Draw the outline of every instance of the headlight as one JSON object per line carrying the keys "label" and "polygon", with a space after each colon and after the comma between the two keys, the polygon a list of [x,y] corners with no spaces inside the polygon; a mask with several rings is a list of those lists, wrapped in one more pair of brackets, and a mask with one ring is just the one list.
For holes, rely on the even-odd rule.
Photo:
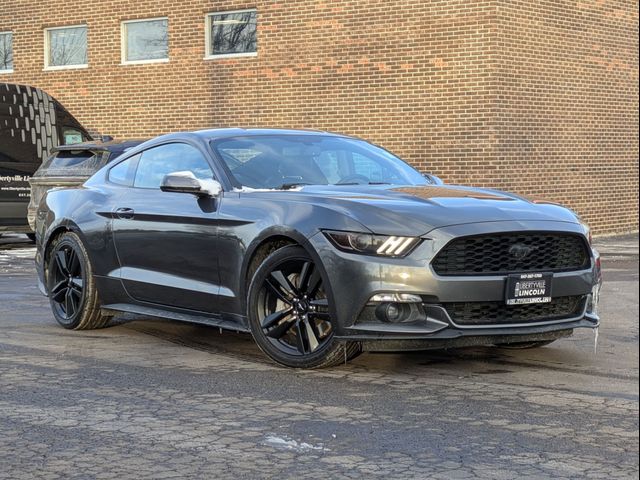
{"label": "headlight", "polygon": [[373,255],[389,257],[403,257],[410,253],[416,245],[420,242],[420,238],[382,235],[374,235],[366,233],[331,231],[324,231],[325,236],[340,250],[347,252],[368,255]]}

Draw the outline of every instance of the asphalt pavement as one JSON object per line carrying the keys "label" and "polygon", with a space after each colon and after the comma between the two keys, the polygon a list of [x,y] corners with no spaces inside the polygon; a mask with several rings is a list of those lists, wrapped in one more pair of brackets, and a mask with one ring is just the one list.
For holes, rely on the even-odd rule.
{"label": "asphalt pavement", "polygon": [[517,351],[489,348],[390,354],[365,354],[349,364],[328,370],[296,371],[278,367],[263,356],[248,335],[222,332],[212,328],[153,319],[116,319],[113,326],[98,331],[72,332],[56,326],[47,301],[36,289],[32,244],[23,236],[0,237],[0,479],[46,479],[279,478],[491,479],[530,478],[638,478],[638,235],[596,240],[603,257],[605,281],[601,304],[602,323],[597,341],[593,330],[576,331],[574,336],[536,350]]}

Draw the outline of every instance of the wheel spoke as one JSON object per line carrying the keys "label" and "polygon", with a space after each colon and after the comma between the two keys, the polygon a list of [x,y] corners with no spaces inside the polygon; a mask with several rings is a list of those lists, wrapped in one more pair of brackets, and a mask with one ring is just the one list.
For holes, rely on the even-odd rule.
{"label": "wheel spoke", "polygon": [[303,320],[304,325],[305,335],[308,341],[310,352],[314,352],[319,346],[319,341],[314,330],[313,329],[308,319]]}
{"label": "wheel spoke", "polygon": [[270,289],[276,295],[278,299],[285,303],[286,304],[291,306],[292,302],[291,298],[284,294],[281,290],[278,285],[273,283],[270,279],[266,279],[265,283]]}
{"label": "wheel spoke", "polygon": [[284,292],[286,294],[291,297],[297,296],[298,292],[296,288],[286,276],[280,271],[275,271],[271,273],[271,277],[276,280],[276,281],[280,286]]}
{"label": "wheel spoke", "polygon": [[73,289],[81,292],[83,288],[83,283],[84,285],[83,279],[80,277],[75,277],[71,279],[71,286]]}
{"label": "wheel spoke", "polygon": [[78,301],[80,300],[83,292],[72,288],[70,290],[71,295]]}
{"label": "wheel spoke", "polygon": [[62,303],[66,297],[68,289],[66,282],[61,282],[53,288],[51,292],[52,296],[52,300],[58,303]]}
{"label": "wheel spoke", "polygon": [[328,307],[329,303],[328,304],[328,299],[325,298],[321,299],[312,300],[309,304],[318,307]]}
{"label": "wheel spoke", "polygon": [[73,275],[77,275],[80,267],[80,264],[78,256],[74,250],[70,248],[68,251],[66,264],[67,262],[68,270],[69,274]]}
{"label": "wheel spoke", "polygon": [[313,264],[310,262],[305,262],[302,267],[299,277],[298,286],[299,291],[306,293],[308,289],[309,279],[310,281],[310,275],[313,269]]}
{"label": "wheel spoke", "polygon": [[283,319],[287,316],[292,313],[292,308],[287,308],[289,309],[282,310],[271,314],[266,317],[262,320],[262,328],[268,329]]}
{"label": "wheel spoke", "polygon": [[66,276],[69,276],[69,272],[67,264],[66,255],[64,251],[60,250],[55,253],[55,259],[57,267],[60,273],[61,273]]}
{"label": "wheel spoke", "polygon": [[51,294],[55,295],[56,294],[67,285],[67,281],[65,280],[63,280],[56,284],[51,290]]}
{"label": "wheel spoke", "polygon": [[268,332],[267,331],[267,336],[275,339],[279,339],[283,337],[295,324],[295,320],[291,319],[280,324]]}
{"label": "wheel spoke", "polygon": [[70,288],[69,290],[68,288],[65,297],[65,312],[67,316],[68,317],[72,317],[75,312],[75,310]]}
{"label": "wheel spoke", "polygon": [[296,340],[298,351],[302,354],[306,354],[307,352],[308,339],[306,333],[306,329],[302,326],[301,321],[298,325],[297,330]]}
{"label": "wheel spoke", "polygon": [[317,268],[314,268],[309,280],[306,292],[308,296],[313,297],[318,291],[321,285],[322,281],[321,277]]}
{"label": "wheel spoke", "polygon": [[330,313],[326,312],[316,311],[312,311],[307,314],[311,317],[319,318],[324,320],[328,320],[331,318]]}

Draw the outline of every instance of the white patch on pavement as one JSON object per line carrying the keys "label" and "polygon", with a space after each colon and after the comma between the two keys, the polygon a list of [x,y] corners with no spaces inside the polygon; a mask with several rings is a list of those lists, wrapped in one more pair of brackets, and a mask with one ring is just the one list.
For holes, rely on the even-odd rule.
{"label": "white patch on pavement", "polygon": [[31,258],[35,257],[36,247],[30,247],[28,248],[19,248],[8,250],[0,251],[0,258]]}
{"label": "white patch on pavement", "polygon": [[28,260],[34,259],[36,251],[35,247],[30,247],[26,248],[19,248],[4,250],[0,250],[0,273],[17,273],[24,270],[28,267],[30,267],[34,264]]}
{"label": "white patch on pavement", "polygon": [[289,450],[293,450],[297,452],[322,451],[331,451],[322,445],[324,444],[314,445],[303,442],[297,442],[296,440],[279,437],[272,435],[266,437],[264,444],[270,446],[277,448]]}

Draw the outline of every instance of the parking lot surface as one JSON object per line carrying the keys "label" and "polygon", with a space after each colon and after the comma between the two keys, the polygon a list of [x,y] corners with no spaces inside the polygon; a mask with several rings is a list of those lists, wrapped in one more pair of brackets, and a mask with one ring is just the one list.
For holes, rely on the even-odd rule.
{"label": "parking lot surface", "polygon": [[542,349],[517,351],[487,348],[392,354],[365,354],[349,364],[323,371],[295,371],[278,367],[264,358],[249,336],[162,320],[117,318],[109,329],[82,332],[66,331],[54,322],[47,300],[36,289],[32,244],[18,235],[0,238],[0,479],[175,478],[399,478],[403,479],[442,478],[638,478],[638,237],[634,236],[598,240],[604,259],[605,284],[601,304],[602,322],[595,351],[595,332],[586,329]]}

